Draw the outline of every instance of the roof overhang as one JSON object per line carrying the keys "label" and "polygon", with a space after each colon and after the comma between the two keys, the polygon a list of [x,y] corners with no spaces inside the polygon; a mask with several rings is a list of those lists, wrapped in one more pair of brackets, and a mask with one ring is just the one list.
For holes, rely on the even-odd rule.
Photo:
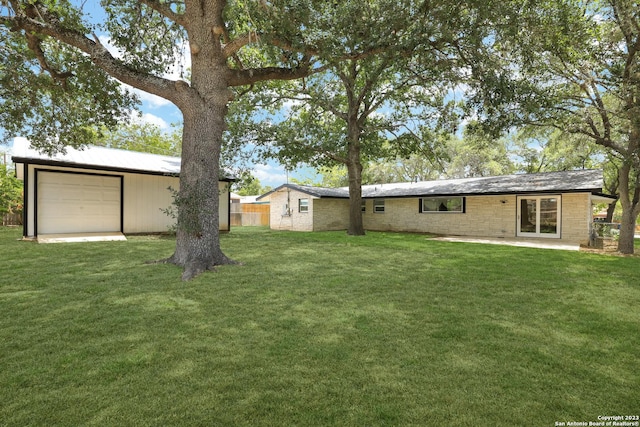
{"label": "roof overhang", "polygon": [[283,184],[266,193],[259,196],[256,200],[268,199],[273,194],[285,190],[290,190],[299,192],[317,198],[330,198],[349,199],[349,195],[348,190],[340,189],[335,189],[320,187],[305,186],[296,184]]}
{"label": "roof overhang", "polygon": [[[573,189],[560,189],[558,190],[528,191],[509,191],[499,192],[495,191],[491,192],[479,192],[471,193],[467,192],[455,193],[448,192],[438,193],[417,193],[396,195],[380,194],[371,194],[361,197],[364,199],[374,199],[383,198],[387,199],[398,198],[434,198],[457,197],[470,197],[493,196],[518,196],[542,194],[584,193],[594,193],[597,189],[592,190],[586,189],[577,190]],[[601,197],[609,197],[603,195]]]}
{"label": "roof overhang", "polygon": [[591,198],[592,202],[599,203],[608,203],[610,204],[616,202],[618,199],[614,196],[604,194],[600,193],[592,193]]}
{"label": "roof overhang", "polygon": [[[17,176],[20,180],[24,174],[23,165],[30,165],[51,166],[98,171],[105,171],[123,173],[128,173],[146,175],[166,176],[179,177],[179,173],[166,171],[155,171],[140,169],[118,167],[102,165],[86,164],[56,160],[41,159],[25,157],[13,156],[12,160],[16,165]],[[218,181],[229,182],[236,182],[236,178],[221,174]]]}
{"label": "roof overhang", "polygon": [[[583,193],[596,194],[602,197],[608,197],[600,193],[602,189],[602,170],[579,170],[573,171],[550,172],[534,174],[520,174],[497,176],[416,182],[362,185],[362,199],[411,198],[494,196],[577,193]],[[272,193],[289,189],[320,198],[349,199],[349,187],[331,188],[305,186],[294,184],[285,184],[259,197],[259,199],[268,198]]]}
{"label": "roof overhang", "polygon": [[15,164],[50,166],[61,167],[99,171],[105,171],[127,173],[132,173],[150,175],[173,176],[179,176],[178,173],[154,171],[150,171],[146,170],[108,166],[76,163],[74,162],[68,162],[53,160],[37,159],[13,156],[12,159]]}
{"label": "roof overhang", "polygon": [[[176,177],[180,176],[181,166],[181,158],[179,157],[91,145],[87,145],[79,148],[67,147],[61,152],[50,154],[33,149],[27,140],[14,140],[12,160],[17,166],[18,173],[24,175],[25,171],[21,170],[27,165],[34,165],[98,171]],[[219,170],[219,181],[232,182],[237,180],[224,170]]]}

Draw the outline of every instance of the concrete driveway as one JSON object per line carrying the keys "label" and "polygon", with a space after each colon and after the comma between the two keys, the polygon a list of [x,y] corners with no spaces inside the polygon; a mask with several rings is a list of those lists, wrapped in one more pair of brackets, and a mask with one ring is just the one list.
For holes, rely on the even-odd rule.
{"label": "concrete driveway", "polygon": [[113,233],[85,233],[63,234],[52,234],[38,235],[37,239],[38,243],[58,243],[81,242],[113,241],[123,241],[127,238],[121,233],[115,232]]}

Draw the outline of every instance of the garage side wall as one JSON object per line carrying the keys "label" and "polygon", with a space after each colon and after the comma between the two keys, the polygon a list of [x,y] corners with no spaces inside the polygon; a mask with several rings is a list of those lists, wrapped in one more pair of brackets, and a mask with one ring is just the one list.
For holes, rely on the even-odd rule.
{"label": "garage side wall", "polygon": [[[124,234],[166,232],[174,226],[176,220],[165,213],[166,209],[172,206],[173,200],[172,192],[169,188],[177,191],[179,187],[179,177],[135,174],[125,173],[124,178]],[[229,184],[225,182],[219,182],[219,230],[224,231],[229,231]]]}
{"label": "garage side wall", "polygon": [[232,183],[227,182],[219,181],[218,185],[219,191],[219,231],[230,231],[230,184]]}
{"label": "garage side wall", "polygon": [[34,209],[35,203],[35,169],[33,165],[27,165],[24,172],[24,177],[25,185],[24,189],[25,193],[25,201],[23,225],[24,229],[23,232],[26,237],[33,237],[35,234],[35,213]]}
{"label": "garage side wall", "polygon": [[142,233],[167,232],[175,223],[175,219],[162,212],[171,206],[173,199],[169,187],[178,190],[179,186],[179,178],[167,176],[143,175],[126,173],[124,177],[123,190],[124,194],[123,215],[124,233]]}

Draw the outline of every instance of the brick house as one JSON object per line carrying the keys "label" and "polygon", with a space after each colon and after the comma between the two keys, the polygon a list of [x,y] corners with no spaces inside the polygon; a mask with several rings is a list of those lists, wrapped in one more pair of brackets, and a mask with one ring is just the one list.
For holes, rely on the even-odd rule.
{"label": "brick house", "polygon": [[[594,204],[614,202],[614,198],[602,194],[603,176],[600,170],[571,171],[418,182],[370,185],[362,186],[363,201],[362,212],[365,230],[420,232],[448,235],[487,237],[532,238],[546,238],[575,243],[585,243],[589,240]],[[349,214],[348,188],[327,188],[289,184],[285,184],[258,198],[271,201],[270,228],[279,230],[312,231],[343,230],[348,228]]]}

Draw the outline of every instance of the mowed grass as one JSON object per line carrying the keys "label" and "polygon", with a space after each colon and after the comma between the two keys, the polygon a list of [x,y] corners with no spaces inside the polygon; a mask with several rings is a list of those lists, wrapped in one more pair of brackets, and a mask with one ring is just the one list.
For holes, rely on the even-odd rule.
{"label": "mowed grass", "polygon": [[236,228],[220,239],[225,253],[244,265],[222,267],[184,284],[176,267],[144,262],[171,255],[175,242],[172,238],[132,237],[126,242],[77,243],[41,245],[19,241],[20,229],[0,229],[0,426],[170,426],[276,426],[355,425],[553,426],[556,421],[596,421],[599,415],[639,415],[640,409],[640,258],[586,253],[433,241],[422,235],[371,232],[364,237],[350,237],[342,232],[308,233],[275,232],[262,228]]}

